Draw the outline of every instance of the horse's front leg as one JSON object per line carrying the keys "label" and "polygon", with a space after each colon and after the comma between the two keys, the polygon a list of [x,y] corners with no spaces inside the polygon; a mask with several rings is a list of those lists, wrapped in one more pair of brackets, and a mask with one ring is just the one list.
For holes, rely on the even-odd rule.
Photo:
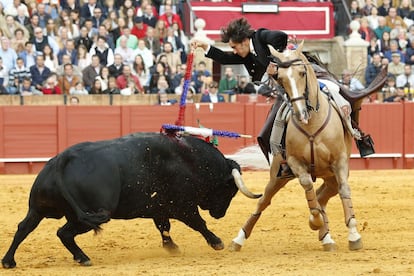
{"label": "horse's front leg", "polygon": [[307,171],[307,168],[304,166],[297,160],[293,158],[289,158],[288,163],[293,171],[298,177],[300,184],[304,188],[305,192],[305,196],[307,200],[309,209],[310,210],[309,225],[312,230],[317,230],[324,226],[324,220],[322,214],[322,209],[318,201],[311,176]]}
{"label": "horse's front leg", "polygon": [[240,230],[237,237],[233,239],[233,240],[229,248],[232,251],[240,251],[245,241],[250,235],[261,214],[271,203],[272,198],[281,188],[285,186],[289,179],[282,179],[276,177],[279,169],[280,163],[282,159],[274,156],[270,170],[270,179],[265,189],[263,196],[259,200],[257,204],[255,212],[251,215]]}

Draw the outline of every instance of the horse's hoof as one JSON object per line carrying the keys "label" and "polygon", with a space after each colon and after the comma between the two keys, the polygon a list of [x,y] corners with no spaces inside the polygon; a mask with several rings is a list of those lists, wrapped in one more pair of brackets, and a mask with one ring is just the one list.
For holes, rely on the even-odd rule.
{"label": "horse's hoof", "polygon": [[309,225],[312,230],[319,230],[323,225],[324,224],[323,217],[321,213],[318,209],[313,209],[309,212],[311,212],[311,214],[309,218]]}
{"label": "horse's hoof", "polygon": [[323,250],[327,252],[333,252],[337,250],[337,246],[336,243],[325,243],[327,244],[323,244]]}
{"label": "horse's hoof", "polygon": [[230,245],[229,246],[229,251],[233,252],[237,252],[241,251],[241,247],[242,247],[241,245],[233,241],[232,241]]}
{"label": "horse's hoof", "polygon": [[349,249],[353,251],[362,249],[363,247],[362,239],[359,239],[355,241],[349,241],[348,246],[349,244]]}

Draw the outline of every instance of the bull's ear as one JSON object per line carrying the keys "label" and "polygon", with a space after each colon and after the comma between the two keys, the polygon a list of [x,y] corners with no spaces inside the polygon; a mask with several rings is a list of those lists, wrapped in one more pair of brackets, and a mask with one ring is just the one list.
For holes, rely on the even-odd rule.
{"label": "bull's ear", "polygon": [[282,53],[279,52],[275,49],[274,48],[272,45],[268,44],[268,47],[272,56],[276,57],[280,59],[282,59]]}
{"label": "bull's ear", "polygon": [[302,53],[304,42],[304,40],[302,40],[300,44],[298,46],[296,50],[296,54],[297,52],[298,54]]}

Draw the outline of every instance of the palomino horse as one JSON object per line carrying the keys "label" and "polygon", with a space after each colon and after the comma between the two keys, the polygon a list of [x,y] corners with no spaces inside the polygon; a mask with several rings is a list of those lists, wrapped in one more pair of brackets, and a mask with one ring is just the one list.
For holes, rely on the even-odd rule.
{"label": "palomino horse", "polygon": [[[339,193],[342,203],[346,225],[349,231],[348,237],[350,250],[357,250],[362,248],[361,237],[356,228],[357,224],[351,200],[350,188],[348,184],[349,162],[353,137],[344,128],[339,114],[332,106],[328,97],[320,91],[318,81],[310,63],[302,52],[303,41],[296,50],[286,50],[281,54],[269,46],[274,62],[278,67],[278,76],[276,81],[283,86],[291,109],[291,115],[288,121],[286,132],[286,158],[288,164],[304,189],[310,212],[309,224],[312,230],[319,230],[319,238],[325,251],[332,251],[336,249],[336,245],[329,232],[328,221],[326,207],[329,199]],[[279,162],[273,162],[270,169],[270,178],[263,195],[259,200],[255,211],[247,221],[230,246],[230,250],[239,251],[244,242],[250,235],[260,215],[271,202],[272,197],[292,179],[277,178],[279,167]],[[315,191],[313,184],[316,178],[322,178],[325,182]]]}

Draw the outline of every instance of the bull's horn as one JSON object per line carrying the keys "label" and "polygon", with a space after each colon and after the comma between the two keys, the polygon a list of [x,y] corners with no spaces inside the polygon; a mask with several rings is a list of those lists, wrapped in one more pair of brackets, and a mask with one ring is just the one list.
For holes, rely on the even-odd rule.
{"label": "bull's horn", "polygon": [[262,196],[261,194],[254,194],[250,191],[248,189],[245,185],[241,176],[240,172],[236,169],[232,169],[232,174],[234,178],[236,186],[237,186],[241,193],[243,193],[246,197],[254,199],[258,198]]}

